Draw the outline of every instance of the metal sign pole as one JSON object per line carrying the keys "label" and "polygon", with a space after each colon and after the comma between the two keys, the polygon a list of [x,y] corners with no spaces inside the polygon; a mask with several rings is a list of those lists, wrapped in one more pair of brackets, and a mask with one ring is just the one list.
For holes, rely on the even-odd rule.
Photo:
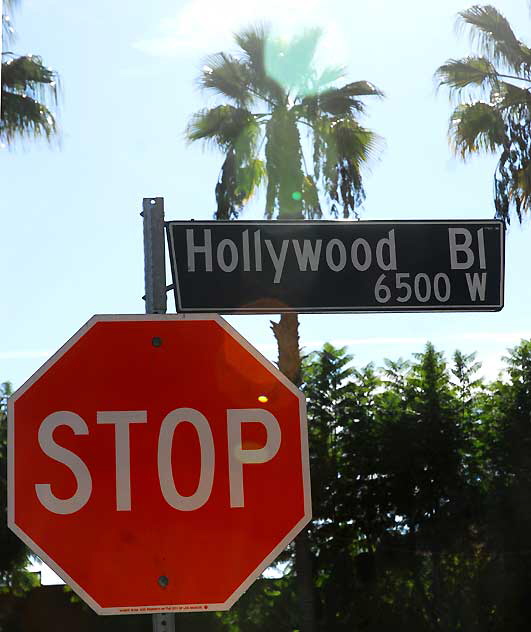
{"label": "metal sign pole", "polygon": [[167,304],[166,287],[165,256],[164,213],[164,199],[160,197],[143,199],[143,223],[144,245],[145,287],[145,311],[149,314],[162,314],[166,313]]}
{"label": "metal sign pole", "polygon": [[[145,311],[149,314],[166,314],[167,301],[166,290],[164,218],[164,198],[143,198],[143,225],[144,247],[145,285]],[[152,614],[153,632],[175,632],[175,618],[173,613]]]}
{"label": "metal sign pole", "polygon": [[152,614],[153,624],[153,632],[175,632],[175,615],[172,613],[162,613],[158,614]]}

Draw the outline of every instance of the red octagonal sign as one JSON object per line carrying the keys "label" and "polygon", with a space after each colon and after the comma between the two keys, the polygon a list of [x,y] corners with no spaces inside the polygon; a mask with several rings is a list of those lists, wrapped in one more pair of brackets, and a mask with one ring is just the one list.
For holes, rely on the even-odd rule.
{"label": "red octagonal sign", "polygon": [[9,407],[9,526],[97,612],[103,614],[205,610],[222,610],[230,607],[311,518],[305,401],[302,393],[225,322],[217,316],[146,316],[95,316],[10,398]]}

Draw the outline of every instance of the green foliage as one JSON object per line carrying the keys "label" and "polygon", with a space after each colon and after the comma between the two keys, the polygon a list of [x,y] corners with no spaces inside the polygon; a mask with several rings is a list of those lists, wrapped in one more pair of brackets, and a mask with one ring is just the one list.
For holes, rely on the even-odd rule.
{"label": "green foliage", "polygon": [[233,607],[229,612],[219,614],[219,618],[223,625],[221,629],[231,632],[261,632],[265,630],[274,630],[278,632],[291,632],[296,629],[295,616],[295,599],[293,575],[287,575],[279,579],[268,579],[262,578],[256,581],[243,596],[239,599],[237,607]]}
{"label": "green foliage", "polygon": [[531,136],[530,132],[531,112],[531,50],[517,38],[505,17],[495,7],[477,5],[459,14],[458,24],[469,29],[472,43],[479,49],[479,55],[449,60],[437,69],[436,76],[439,86],[444,86],[461,101],[456,107],[450,119],[449,135],[454,152],[462,158],[481,152],[495,152],[500,156],[494,176],[494,198],[496,217],[509,223],[513,212],[520,221],[531,206]]}
{"label": "green foliage", "polygon": [[497,109],[488,103],[476,102],[470,104],[465,102],[456,107],[450,121],[450,135],[453,145],[454,152],[458,154],[464,159],[473,154],[480,152],[496,152],[505,139],[505,128],[503,120]]}
{"label": "green foliage", "polygon": [[[307,399],[314,517],[310,531],[318,632],[379,632],[383,630],[442,632],[491,630],[495,632],[525,629],[531,617],[528,595],[531,518],[528,499],[531,494],[531,341],[524,341],[509,353],[505,378],[487,386],[477,376],[480,366],[474,355],[456,351],[450,365],[430,343],[410,361],[386,360],[380,370],[371,365],[357,370],[345,350],[328,344],[303,359],[303,386]],[[253,595],[248,593],[241,613],[237,604],[228,617],[233,632],[264,629],[297,630],[294,605],[294,565],[289,563],[294,551],[289,547],[284,558],[286,572],[269,599],[262,594],[266,579]]]}
{"label": "green foliage", "polygon": [[259,123],[247,110],[229,105],[224,105],[207,110],[202,110],[194,115],[188,127],[187,133],[190,141],[203,140],[223,148],[226,154],[216,189],[216,196],[218,204],[218,214],[228,219],[232,219],[236,212],[253,194],[264,180],[266,176],[264,163],[255,156],[260,132]]}
{"label": "green foliage", "polygon": [[[50,106],[57,105],[57,91],[58,77],[56,73],[45,66],[41,58],[33,55],[17,56],[10,52],[2,52],[0,137],[0,141],[12,145],[17,140],[44,137],[49,141],[57,134],[57,125]],[[10,16],[6,14],[2,16],[4,32],[8,37],[9,42],[12,38],[13,29]],[[9,11],[12,7],[13,2],[4,3],[4,8]]]}
{"label": "green foliage", "polygon": [[[384,630],[435,632],[502,632],[527,629],[531,617],[530,586],[531,478],[531,340],[524,340],[507,354],[505,373],[487,386],[477,376],[480,366],[474,355],[456,351],[450,364],[430,343],[410,360],[386,360],[380,369],[370,364],[358,369],[345,349],[327,345],[303,358],[302,384],[307,400],[314,519],[309,530],[318,632],[380,632]],[[191,628],[251,632],[275,629],[281,632],[295,632],[300,626],[294,546],[288,546],[276,567],[278,578],[259,578],[230,611],[189,620]],[[20,592],[31,585],[31,577],[22,570],[27,552],[15,538],[8,542],[0,530],[1,590]],[[5,399],[10,387],[5,383],[0,414],[2,483],[5,495]]]}
{"label": "green foliage", "polygon": [[272,113],[266,127],[266,144],[265,151],[268,179],[265,214],[268,219],[272,219],[277,211],[279,219],[303,219],[303,200],[298,196],[294,197],[293,194],[298,192],[302,193],[304,177],[302,164],[303,158],[299,131],[296,120],[295,113],[287,108],[279,106]]}
{"label": "green foliage", "polygon": [[460,91],[470,87],[484,87],[492,84],[497,78],[496,70],[489,60],[482,57],[467,57],[460,60],[452,59],[440,66],[437,72],[439,78],[440,86],[445,85],[456,91]]}
{"label": "green foliage", "polygon": [[457,395],[461,403],[461,411],[463,416],[469,412],[474,402],[474,398],[483,385],[483,380],[475,377],[482,364],[476,361],[476,353],[465,354],[458,350],[456,350],[453,357],[454,365],[451,371],[456,383]]}
{"label": "green foliage", "polygon": [[[460,27],[469,28],[471,41],[478,46],[485,56],[506,68],[519,72],[523,67],[528,66],[531,61],[530,50],[518,40],[506,18],[494,7],[490,5],[481,6],[476,5],[459,13]],[[526,72],[529,72],[529,68],[525,68]]]}
{"label": "green foliage", "polygon": [[[339,447],[337,443],[342,424],[348,412],[348,396],[343,384],[352,374],[352,370],[347,367],[351,359],[346,353],[345,348],[337,349],[326,343],[322,350],[309,355],[303,361],[304,389],[306,394],[308,414],[312,422],[309,426],[309,432],[312,481],[312,495],[314,503],[314,516],[319,520],[329,516],[336,501],[333,497],[337,492]],[[322,528],[327,528],[323,522]]]}
{"label": "green foliage", "polygon": [[19,595],[38,583],[36,575],[25,570],[29,560],[29,551],[26,547],[7,527],[7,399],[12,394],[10,382],[0,383],[0,593],[7,592]]}
{"label": "green foliage", "polygon": [[[240,50],[236,56],[220,53],[207,58],[199,82],[204,89],[214,93],[231,102],[195,113],[186,131],[187,139],[192,142],[200,140],[218,147],[226,156],[216,185],[217,219],[236,219],[247,201],[263,183],[267,181],[265,214],[267,218],[314,219],[322,216],[319,190],[330,204],[332,215],[337,216],[340,208],[344,218],[355,214],[364,197],[361,171],[380,148],[374,133],[360,125],[357,119],[364,110],[363,98],[384,96],[379,90],[367,81],[352,82],[342,87],[333,85],[345,74],[341,68],[328,68],[318,74],[314,62],[321,31],[315,29],[304,31],[288,41],[273,37],[266,27],[255,27],[237,34],[235,38]],[[313,174],[308,170],[304,139],[300,136],[303,128],[308,132],[313,151]]]}

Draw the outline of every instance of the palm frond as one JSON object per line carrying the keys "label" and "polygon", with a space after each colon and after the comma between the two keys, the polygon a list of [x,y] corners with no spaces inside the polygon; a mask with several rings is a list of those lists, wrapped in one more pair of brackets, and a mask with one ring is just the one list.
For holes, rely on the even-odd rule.
{"label": "palm frond", "polygon": [[339,88],[333,88],[318,94],[311,96],[305,97],[301,102],[300,112],[303,117],[310,122],[317,116],[323,113],[329,114],[333,116],[346,116],[364,112],[365,108],[363,101],[355,97],[364,96],[374,96],[383,97],[383,93],[375,86],[366,81],[359,81],[347,84]]}
{"label": "palm frond", "polygon": [[358,207],[362,204],[365,199],[365,192],[363,186],[361,172],[358,164],[350,160],[344,160],[336,165],[336,172],[334,177],[329,182],[329,186],[327,192],[333,201],[331,212],[337,219],[339,212],[336,204],[340,204],[342,208],[342,217],[346,219],[352,216],[358,217]]}
{"label": "palm frond", "polygon": [[214,140],[216,144],[225,150],[226,155],[216,187],[217,210],[215,215],[216,219],[234,219],[238,217],[243,206],[259,187],[265,178],[265,167],[257,155],[258,151],[257,146],[261,131],[258,122],[247,110],[239,111],[231,106],[221,106],[206,112],[203,121],[207,123],[204,128],[198,127],[198,132],[194,138],[190,136],[191,141],[201,138]]}
{"label": "palm frond", "polygon": [[514,83],[499,81],[497,87],[491,91],[491,103],[502,111],[509,110],[509,114],[514,114],[522,116],[528,116],[531,109],[531,94],[529,89],[522,88],[513,84]]}
{"label": "palm frond", "polygon": [[[57,132],[56,121],[50,107],[57,105],[59,79],[57,73],[44,65],[41,57],[33,55],[16,56],[10,52],[2,52],[0,57],[1,65],[1,75],[0,98],[1,103],[0,120],[0,139],[10,144],[18,138],[23,140],[30,137],[44,137],[49,141]],[[19,0],[4,0],[0,35],[4,35],[5,41],[10,42],[15,38],[10,14]]]}
{"label": "palm frond", "polygon": [[255,118],[249,110],[228,105],[222,105],[209,109],[204,109],[194,114],[186,130],[185,135],[190,142],[201,140],[213,143],[226,151],[228,147],[234,145],[240,137],[246,130],[255,134],[259,133],[259,126]]}
{"label": "palm frond", "polygon": [[41,58],[37,56],[28,55],[28,56],[10,57],[2,63],[2,89],[21,94],[26,94],[38,100],[45,100],[51,97],[56,104],[57,100],[57,90],[58,78],[57,73],[44,65]]}
{"label": "palm frond", "polygon": [[310,121],[314,118],[325,113],[334,116],[342,116],[353,115],[357,113],[363,113],[365,108],[363,101],[351,97],[342,93],[341,89],[334,89],[313,97],[309,97],[303,100],[301,114],[306,120]]}
{"label": "palm frond", "polygon": [[345,159],[352,160],[359,164],[369,162],[376,157],[382,146],[382,142],[380,137],[372,131],[360,125],[356,120],[351,117],[344,117],[332,123],[332,135],[335,141],[335,145],[340,159]]}
{"label": "palm frond", "polygon": [[528,162],[527,165],[518,171],[514,180],[514,186],[511,191],[511,199],[518,205],[518,215],[521,222],[522,216],[522,212],[528,212],[531,207],[531,162]]}
{"label": "palm frond", "polygon": [[247,162],[239,166],[236,191],[241,200],[242,206],[248,201],[267,178],[267,174],[264,162],[258,158],[252,158]]}
{"label": "palm frond", "polygon": [[362,166],[367,164],[381,149],[381,139],[373,132],[364,128],[352,117],[345,117],[332,121],[321,120],[316,130],[317,134],[322,138],[320,162],[327,195],[332,201],[332,212],[336,217],[339,215],[338,204],[341,208],[341,214],[345,219],[352,215],[357,216],[357,208],[362,204],[365,197],[362,180],[361,170]]}
{"label": "palm frond", "polygon": [[516,37],[507,19],[492,5],[476,5],[459,13],[459,20],[458,25],[467,25],[471,27],[470,36],[473,43],[477,43],[485,56],[494,63],[501,63],[517,72],[531,62],[528,50]]}
{"label": "palm frond", "polygon": [[265,67],[267,75],[272,78],[281,85],[286,93],[290,93],[292,97],[301,94],[306,94],[315,89],[316,77],[313,61],[321,34],[320,29],[308,29],[288,41],[278,38],[269,37],[266,42],[265,55]]}
{"label": "palm frond", "polygon": [[250,81],[250,86],[255,94],[260,95],[261,98],[273,104],[284,104],[286,97],[286,93],[282,86],[268,72],[266,58],[269,54],[271,38],[271,33],[269,27],[262,25],[258,25],[247,29],[235,35],[235,40],[242,51],[242,56],[241,61],[249,69]]}
{"label": "palm frond", "polygon": [[363,81],[358,81],[349,83],[338,90],[352,97],[369,96],[374,96],[382,98],[385,96],[384,93],[373,84],[365,80],[361,80]]}
{"label": "palm frond", "polygon": [[322,36],[322,30],[319,28],[310,28],[303,31],[288,41],[283,47],[283,51],[286,64],[290,69],[294,81],[297,85],[303,78],[314,74],[314,62],[319,42]]}
{"label": "palm frond", "polygon": [[9,54],[3,56],[8,58],[2,64],[2,99],[0,121],[0,138],[10,144],[17,138],[43,137],[49,140],[58,132],[54,116],[48,106],[48,102],[57,103],[58,79],[57,74],[52,70],[44,66],[41,58],[36,56],[25,56],[15,57]]}
{"label": "palm frond", "polygon": [[215,190],[217,209],[214,215],[215,220],[228,220],[237,219],[240,211],[241,205],[236,192],[237,185],[235,163],[235,154],[234,150],[230,148],[223,163]]}
{"label": "palm frond", "polygon": [[44,137],[49,141],[56,133],[56,122],[51,112],[46,106],[25,94],[17,94],[12,92],[2,91],[0,127],[0,139],[10,144],[17,138]]}
{"label": "palm frond", "polygon": [[365,110],[365,104],[360,99],[356,99],[343,91],[341,87],[336,90],[330,90],[319,96],[318,107],[321,112],[325,112],[334,116],[343,116],[354,115],[358,113],[362,114]]}
{"label": "palm frond", "polygon": [[236,43],[243,50],[244,59],[250,66],[257,75],[261,76],[265,75],[265,43],[270,35],[270,27],[260,24],[244,30],[234,36]]}
{"label": "palm frond", "polygon": [[320,181],[325,166],[327,143],[330,136],[330,121],[324,117],[314,119],[312,127],[313,155],[312,154],[314,175],[316,181]]}
{"label": "palm frond", "polygon": [[438,87],[447,86],[451,92],[455,91],[459,92],[466,88],[472,86],[480,88],[484,88],[488,85],[494,85],[498,80],[498,74],[496,69],[493,65],[487,58],[470,56],[462,59],[451,59],[447,61],[436,70],[435,75],[438,80]]}
{"label": "palm frond", "polygon": [[239,106],[244,107],[252,103],[254,96],[249,90],[250,77],[247,66],[239,60],[230,55],[223,53],[219,53],[206,58],[199,81],[202,88],[214,91],[218,94],[225,96],[234,102]]}
{"label": "palm frond", "polygon": [[[478,46],[482,56],[469,57],[459,60],[451,59],[437,69],[436,76],[439,80],[439,86],[447,86],[451,93],[457,93],[461,102],[452,113],[449,126],[449,137],[453,151],[463,159],[480,152],[501,152],[494,178],[494,201],[497,217],[508,223],[512,209],[521,221],[523,211],[531,209],[531,178],[528,173],[531,160],[531,136],[528,123],[531,119],[531,89],[527,87],[531,81],[531,50],[518,39],[506,18],[492,5],[475,5],[459,14],[458,25],[469,27],[472,42]],[[461,93],[467,88],[479,88],[488,102],[480,100],[466,103]]]}
{"label": "palm frond", "polygon": [[215,192],[217,204],[217,210],[214,216],[216,220],[229,220],[238,218],[243,206],[261,185],[266,177],[265,164],[257,158],[253,158],[246,162],[242,160],[242,155],[234,148],[229,148],[221,170]]}
{"label": "palm frond", "polygon": [[510,224],[510,213],[513,209],[521,223],[524,213],[531,211],[531,136],[528,121],[513,117],[506,122],[506,137],[501,155],[495,173],[495,199],[496,217]]}
{"label": "palm frond", "polygon": [[324,69],[317,77],[312,94],[317,94],[323,92],[331,87],[331,85],[335,83],[340,79],[344,77],[346,73],[345,67],[341,66],[329,66]]}
{"label": "palm frond", "polygon": [[501,115],[497,108],[488,103],[480,102],[460,104],[456,107],[451,117],[449,133],[454,151],[463,158],[481,151],[494,152],[506,141],[505,125]]}
{"label": "palm frond", "polygon": [[321,219],[323,214],[319,198],[318,186],[315,179],[310,175],[306,175],[303,179],[301,195],[302,194],[303,211],[305,219]]}

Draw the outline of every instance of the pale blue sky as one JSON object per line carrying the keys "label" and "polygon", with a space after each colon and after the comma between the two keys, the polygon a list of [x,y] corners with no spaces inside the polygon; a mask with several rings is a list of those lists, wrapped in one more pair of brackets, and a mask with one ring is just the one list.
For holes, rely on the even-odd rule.
{"label": "pale blue sky", "polygon": [[[44,143],[0,151],[1,210],[0,219],[3,306],[0,312],[0,381],[10,380],[18,387],[94,313],[139,313],[143,311],[142,197],[165,196],[168,219],[210,219],[215,208],[214,187],[222,156],[185,145],[183,131],[191,114],[209,102],[194,82],[205,56],[231,46],[231,32],[250,23],[267,19],[282,32],[319,24],[324,30],[322,62],[345,63],[348,80],[369,79],[387,94],[385,101],[369,103],[367,123],[386,139],[386,149],[366,180],[367,200],[361,215],[366,219],[403,219],[492,218],[493,158],[476,159],[465,165],[450,155],[446,135],[450,104],[446,93],[436,94],[432,72],[449,57],[459,57],[470,50],[467,36],[457,36],[454,27],[456,11],[468,7],[467,1],[375,0],[370,1],[274,0],[262,4],[256,0],[150,0],[114,0],[96,5],[74,0],[23,0],[14,18],[18,36],[14,51],[38,54],[61,74],[62,92],[59,116],[62,132],[60,146],[50,148]],[[494,375],[505,349],[531,333],[528,269],[529,228],[513,225],[507,237],[506,306],[499,314],[403,314],[302,316],[301,343],[308,351],[326,341],[348,345],[358,365],[420,351],[428,338],[442,350],[478,351],[488,376]],[[271,359],[277,358],[267,316],[229,317],[231,323]],[[508,17],[523,40],[531,41],[531,20],[526,0],[505,0],[494,3]],[[261,218],[264,200],[257,200],[244,217]]]}

